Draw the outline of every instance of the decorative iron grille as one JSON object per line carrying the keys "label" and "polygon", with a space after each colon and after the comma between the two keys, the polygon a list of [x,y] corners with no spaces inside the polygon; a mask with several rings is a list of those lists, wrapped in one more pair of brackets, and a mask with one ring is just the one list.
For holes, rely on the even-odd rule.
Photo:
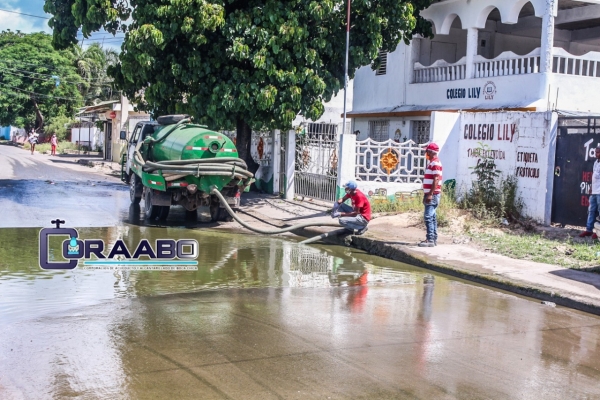
{"label": "decorative iron grille", "polygon": [[411,140],[403,143],[398,143],[391,139],[379,142],[369,138],[363,141],[357,141],[356,146],[356,178],[360,181],[390,182],[403,183],[421,183],[424,176],[426,165],[425,150],[426,144],[418,144]]}
{"label": "decorative iron grille", "polygon": [[251,154],[255,162],[259,164],[259,165],[268,166],[270,165],[272,157],[272,152],[273,134],[271,131],[265,132],[256,132],[252,131]]}

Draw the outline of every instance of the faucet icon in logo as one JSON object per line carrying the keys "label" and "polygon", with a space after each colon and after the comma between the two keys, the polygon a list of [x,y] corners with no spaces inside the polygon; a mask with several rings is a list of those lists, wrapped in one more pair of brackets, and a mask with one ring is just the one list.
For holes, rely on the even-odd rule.
{"label": "faucet icon in logo", "polygon": [[78,255],[79,253],[79,245],[77,242],[77,241],[76,237],[71,237],[71,238],[68,245],[68,254],[71,255]]}
{"label": "faucet icon in logo", "polygon": [[[58,270],[73,269],[77,267],[78,262],[77,258],[79,258],[84,249],[83,242],[77,239],[78,235],[77,229],[61,227],[61,224],[65,224],[65,220],[55,219],[50,222],[56,226],[53,228],[44,228],[40,230],[39,239],[39,264],[42,269],[49,270]],[[62,251],[63,256],[69,260],[65,262],[50,262],[49,238],[53,236],[68,236],[70,239],[63,242]]]}

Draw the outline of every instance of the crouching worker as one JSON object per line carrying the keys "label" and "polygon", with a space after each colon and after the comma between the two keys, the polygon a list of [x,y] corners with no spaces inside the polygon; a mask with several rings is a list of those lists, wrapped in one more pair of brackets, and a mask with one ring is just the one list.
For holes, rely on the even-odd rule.
{"label": "crouching worker", "polygon": [[[361,235],[365,233],[368,229],[367,225],[371,219],[371,207],[368,199],[362,192],[357,189],[357,183],[354,181],[349,181],[345,186],[346,195],[335,203],[332,214],[332,218],[340,217],[339,222],[346,229],[356,234]],[[351,199],[352,207],[344,203],[347,199]]]}

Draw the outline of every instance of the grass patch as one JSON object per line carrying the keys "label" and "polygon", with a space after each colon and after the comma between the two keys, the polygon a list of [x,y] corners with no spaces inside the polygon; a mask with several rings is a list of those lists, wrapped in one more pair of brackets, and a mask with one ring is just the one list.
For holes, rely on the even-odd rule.
{"label": "grass patch", "polygon": [[469,234],[478,244],[493,252],[517,259],[522,259],[537,262],[562,266],[576,269],[599,265],[598,253],[600,253],[600,244],[597,242],[576,243],[570,238],[563,241],[551,240],[539,234],[516,234],[503,232],[499,234],[475,233]]}
{"label": "grass patch", "polygon": [[[378,200],[372,200],[371,208],[373,213],[395,213],[418,212],[424,212],[423,195],[423,191],[416,191],[411,194],[392,200],[386,199]],[[437,218],[439,227],[444,227],[449,225],[449,212],[458,208],[455,199],[454,189],[450,188],[444,188],[439,205],[437,209]]]}

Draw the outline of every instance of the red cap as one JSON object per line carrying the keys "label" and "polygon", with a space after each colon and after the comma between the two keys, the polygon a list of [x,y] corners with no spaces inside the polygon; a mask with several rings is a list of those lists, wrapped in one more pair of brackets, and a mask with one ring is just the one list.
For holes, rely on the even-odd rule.
{"label": "red cap", "polygon": [[426,147],[426,151],[430,151],[439,152],[439,146],[436,144],[432,142]]}

